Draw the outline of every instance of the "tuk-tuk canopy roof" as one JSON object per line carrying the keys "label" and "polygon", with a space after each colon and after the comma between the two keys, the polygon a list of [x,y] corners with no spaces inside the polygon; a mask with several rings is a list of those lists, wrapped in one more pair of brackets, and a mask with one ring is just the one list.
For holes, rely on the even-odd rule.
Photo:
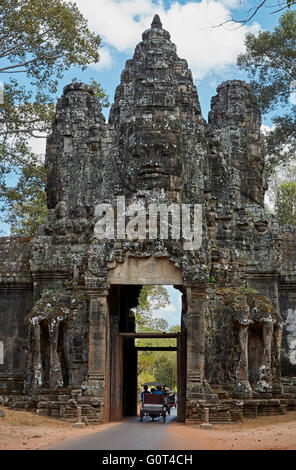
{"label": "tuk-tuk canopy roof", "polygon": [[155,382],[147,382],[143,384],[142,383],[142,387],[146,385],[149,386],[158,386],[165,387],[167,386],[163,383]]}

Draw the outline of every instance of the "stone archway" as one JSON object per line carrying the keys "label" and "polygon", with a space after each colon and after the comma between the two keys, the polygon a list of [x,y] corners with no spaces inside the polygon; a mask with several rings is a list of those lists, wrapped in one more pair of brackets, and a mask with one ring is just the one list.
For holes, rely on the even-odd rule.
{"label": "stone archway", "polygon": [[[109,384],[106,388],[105,407],[105,417],[112,421],[118,421],[124,416],[133,415],[137,413],[136,405],[137,401],[137,349],[135,345],[135,325],[130,320],[128,315],[131,308],[136,306],[139,293],[142,286],[152,284],[173,285],[180,289],[184,295],[183,282],[180,270],[170,261],[166,258],[157,258],[153,257],[143,258],[134,258],[130,257],[123,263],[117,265],[115,269],[109,272],[110,288],[108,298],[109,322],[109,360],[110,368],[108,374]],[[186,374],[186,327],[186,303],[183,299],[182,318],[181,325],[182,335],[174,335],[178,343],[176,347],[177,355],[178,385],[178,420],[185,420]],[[169,336],[165,334],[161,338]]]}
{"label": "stone archway", "polygon": [[[120,399],[118,394],[122,387],[122,367],[121,362],[123,358],[122,347],[119,340],[113,338],[119,338],[118,333],[123,332],[133,331],[130,325],[123,330],[120,325],[120,305],[124,298],[128,299],[125,305],[126,311],[136,305],[136,289],[146,284],[173,285],[183,291],[182,324],[182,332],[184,336],[181,365],[182,393],[181,405],[182,413],[182,420],[191,421],[197,398],[205,399],[205,394],[209,391],[204,386],[205,332],[206,285],[201,283],[187,285],[178,267],[166,257],[135,257],[129,256],[124,262],[109,270],[108,277],[108,283],[109,287],[89,289],[90,306],[89,311],[89,353],[88,394],[98,397],[103,405],[102,420],[106,422],[113,420],[120,420],[123,414],[114,412],[118,405]],[[127,317],[121,316],[121,320]]]}

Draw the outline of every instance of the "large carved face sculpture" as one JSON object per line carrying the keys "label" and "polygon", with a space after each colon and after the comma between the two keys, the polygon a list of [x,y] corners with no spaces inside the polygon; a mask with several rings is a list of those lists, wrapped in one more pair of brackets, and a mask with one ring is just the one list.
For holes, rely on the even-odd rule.
{"label": "large carved face sculpture", "polygon": [[179,196],[182,169],[182,165],[180,151],[180,147],[177,136],[170,133],[166,133],[138,132],[130,135],[128,158],[126,173],[126,186],[129,191],[133,192],[138,189],[151,190],[155,188],[159,189],[163,188],[166,192],[170,192],[173,199],[178,200]]}

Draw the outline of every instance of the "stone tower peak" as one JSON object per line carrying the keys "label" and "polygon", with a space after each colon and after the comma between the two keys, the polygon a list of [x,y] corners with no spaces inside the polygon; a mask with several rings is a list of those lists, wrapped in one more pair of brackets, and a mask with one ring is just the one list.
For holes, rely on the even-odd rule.
{"label": "stone tower peak", "polygon": [[157,28],[162,29],[162,24],[160,18],[158,14],[156,14],[153,19],[152,23],[151,24],[151,28]]}

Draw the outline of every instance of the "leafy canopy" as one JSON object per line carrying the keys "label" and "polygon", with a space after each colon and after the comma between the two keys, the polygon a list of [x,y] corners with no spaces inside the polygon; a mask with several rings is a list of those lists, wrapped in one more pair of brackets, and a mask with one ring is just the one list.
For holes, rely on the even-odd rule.
{"label": "leafy canopy", "polygon": [[276,194],[275,209],[275,213],[278,221],[280,225],[288,224],[292,225],[296,225],[296,181],[287,181],[281,183],[278,189]]}
{"label": "leafy canopy", "polygon": [[[3,98],[0,103],[0,196],[6,207],[14,211],[15,229],[19,226],[21,232],[29,229],[29,220],[34,221],[29,232],[34,233],[38,214],[32,215],[32,210],[39,212],[41,222],[44,214],[45,206],[44,180],[45,174],[42,161],[32,150],[32,139],[44,139],[49,132],[54,110],[54,104],[58,81],[62,78],[64,72],[74,66],[79,66],[84,70],[88,64],[99,61],[100,37],[88,29],[87,22],[78,9],[75,3],[61,0],[2,0],[0,4],[0,79],[3,84]],[[20,172],[22,180],[13,190],[7,187],[7,175]],[[26,220],[26,228],[16,222],[20,214],[20,198],[23,198],[21,212]],[[93,81],[99,96],[104,101],[105,95],[99,84]],[[40,192],[34,195],[32,180],[35,181]],[[30,180],[27,185],[25,181],[27,176]],[[4,219],[10,216],[5,212]],[[21,194],[25,185],[27,189]],[[25,210],[26,206],[28,210],[27,215]],[[34,196],[36,203],[34,209]],[[26,201],[29,196],[30,202]]]}
{"label": "leafy canopy", "polygon": [[291,98],[296,90],[296,11],[287,11],[281,16],[278,26],[272,31],[261,31],[257,36],[248,33],[245,40],[246,52],[239,55],[237,62],[239,67],[247,72],[251,80],[250,85],[257,98],[263,114],[273,112],[273,127],[266,137],[268,159],[266,168],[268,177],[277,164],[290,161],[294,157],[296,149],[296,105],[291,102]]}
{"label": "leafy canopy", "polygon": [[[174,325],[169,328],[168,323],[165,319],[153,317],[153,311],[168,305],[169,301],[168,293],[164,286],[154,285],[142,286],[138,301],[139,305],[134,310],[137,328],[138,332],[155,332],[159,333],[166,332],[176,333],[180,331],[180,325]],[[164,382],[170,389],[177,389],[177,359],[175,351],[142,351],[138,353],[138,386],[148,381],[155,381]],[[172,338],[167,338],[163,339],[136,339],[137,346],[162,346],[176,346],[176,340]]]}
{"label": "leafy canopy", "polygon": [[75,65],[84,67],[91,62],[97,62],[99,58],[98,48],[101,41],[99,36],[90,32],[87,26],[87,22],[83,17],[75,4],[59,0],[2,0],[0,6],[0,41],[1,46],[0,55],[1,62],[0,73],[4,74],[19,73],[24,73],[31,79],[31,83],[56,91],[57,78],[62,78],[64,71]]}
{"label": "leafy canopy", "polygon": [[168,293],[164,286],[160,285],[146,285],[142,287],[138,300],[138,306],[134,310],[135,318],[138,332],[142,332],[151,330],[156,331],[166,331],[168,327],[168,323],[163,318],[157,318],[153,317],[153,310],[157,310],[164,307],[168,305],[169,301]]}

